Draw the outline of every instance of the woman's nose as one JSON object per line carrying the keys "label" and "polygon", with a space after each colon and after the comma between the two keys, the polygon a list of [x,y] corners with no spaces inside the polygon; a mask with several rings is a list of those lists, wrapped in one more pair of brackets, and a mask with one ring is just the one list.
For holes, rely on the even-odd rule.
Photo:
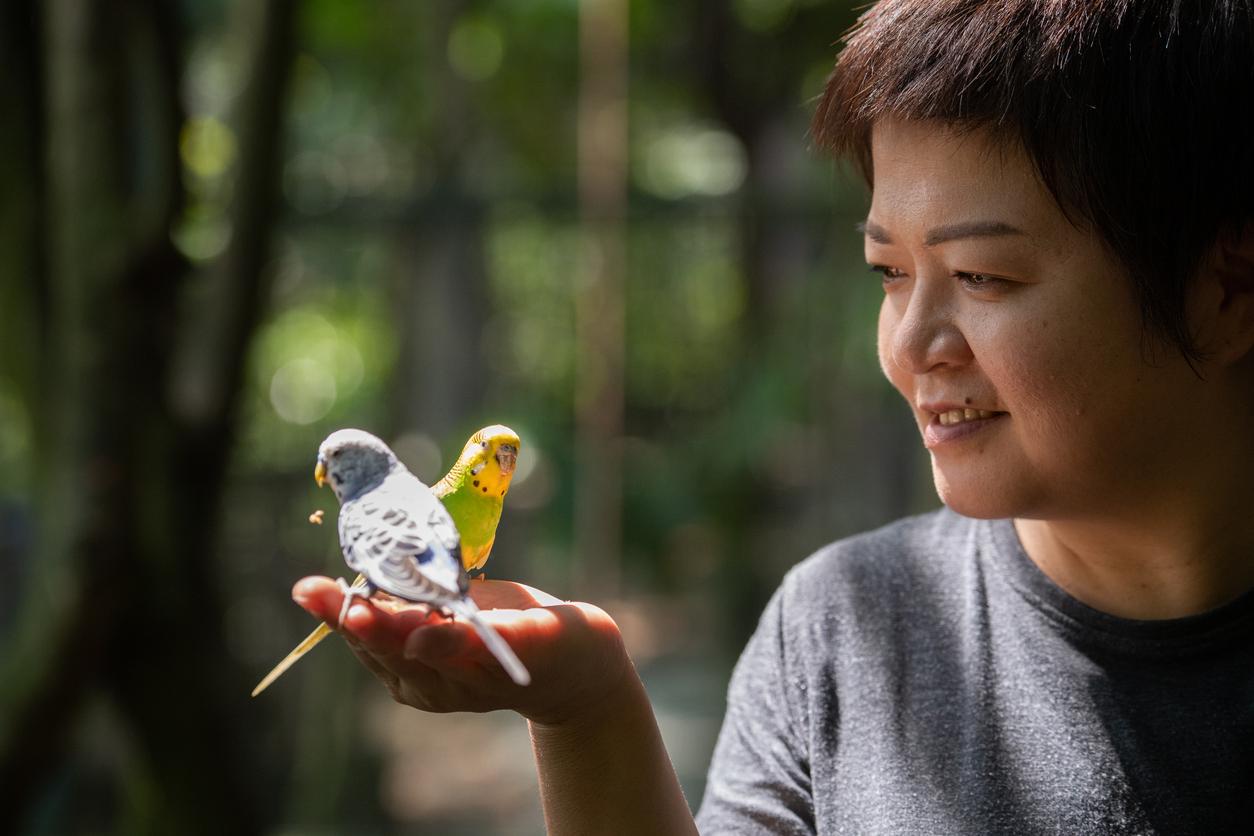
{"label": "woman's nose", "polygon": [[[971,351],[956,315],[956,302],[938,288],[929,287],[927,281],[916,281],[895,323],[891,323],[890,349],[893,362],[900,368],[914,374],[922,374],[941,367],[963,365],[971,359]],[[892,304],[892,299],[886,299],[886,304]]]}

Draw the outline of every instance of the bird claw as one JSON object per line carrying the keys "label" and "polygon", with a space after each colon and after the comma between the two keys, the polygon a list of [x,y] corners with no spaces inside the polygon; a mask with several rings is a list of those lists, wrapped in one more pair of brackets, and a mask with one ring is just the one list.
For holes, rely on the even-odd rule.
{"label": "bird claw", "polygon": [[342,578],[336,578],[337,585],[343,594],[343,600],[337,623],[337,629],[342,628],[345,619],[352,601],[356,597],[368,598],[371,593],[368,585],[355,587],[351,586]]}

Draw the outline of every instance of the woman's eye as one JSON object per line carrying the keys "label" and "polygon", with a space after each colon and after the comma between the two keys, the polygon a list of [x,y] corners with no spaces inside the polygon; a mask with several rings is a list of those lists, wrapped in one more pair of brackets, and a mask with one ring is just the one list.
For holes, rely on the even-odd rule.
{"label": "woman's eye", "polygon": [[900,269],[884,265],[873,264],[868,266],[871,272],[880,274],[885,283],[898,279],[905,275]]}
{"label": "woman's eye", "polygon": [[957,279],[965,285],[971,288],[989,288],[1004,284],[1006,280],[986,274],[966,272],[959,271],[954,274]]}

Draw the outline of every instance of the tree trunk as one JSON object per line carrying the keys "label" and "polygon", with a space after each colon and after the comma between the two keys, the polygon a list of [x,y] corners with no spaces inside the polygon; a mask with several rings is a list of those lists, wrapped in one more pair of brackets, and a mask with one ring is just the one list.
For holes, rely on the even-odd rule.
{"label": "tree trunk", "polygon": [[[447,46],[454,23],[466,4],[463,0],[445,0],[429,4],[428,25],[423,27],[424,75],[437,129],[431,132],[429,149],[437,175],[430,204],[439,208],[436,212],[424,212],[402,229],[396,328],[400,341],[394,408],[395,431],[419,431],[440,443],[471,431],[462,422],[484,402],[486,375],[482,345],[489,313],[484,231],[487,212],[482,200],[467,188],[479,120],[473,109],[471,87],[454,72],[447,57]],[[459,447],[442,451],[446,468],[460,451]]]}
{"label": "tree trunk", "polygon": [[612,597],[620,593],[623,485],[622,446],[625,404],[624,364],[628,129],[627,124],[628,43],[628,12],[625,0],[582,0],[580,7],[580,88],[578,108],[578,169],[581,240],[580,264],[576,278],[575,465],[574,551],[581,570],[576,589],[583,596]]}

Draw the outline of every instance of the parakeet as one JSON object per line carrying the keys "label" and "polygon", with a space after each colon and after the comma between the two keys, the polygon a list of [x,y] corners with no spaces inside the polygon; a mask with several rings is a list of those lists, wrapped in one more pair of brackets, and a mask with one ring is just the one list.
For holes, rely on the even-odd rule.
{"label": "parakeet", "polygon": [[[521,446],[517,433],[502,425],[492,425],[476,432],[468,440],[460,456],[446,475],[432,487],[432,492],[442,499],[461,535],[461,558],[465,570],[481,570],[490,555],[505,495],[508,491]],[[333,628],[326,624],[320,624],[277,665],[263,679],[252,691],[255,698],[296,662],[331,633]],[[358,575],[352,586],[364,585],[364,576]],[[320,524],[321,513],[315,512]]]}
{"label": "parakeet", "polygon": [[[329,480],[341,504],[339,534],[346,563],[361,573],[351,587],[341,579],[345,594],[341,623],[353,597],[368,597],[376,588],[407,600],[431,604],[468,620],[515,681],[526,685],[530,676],[506,643],[477,615],[478,609],[466,595],[468,584],[463,566],[482,567],[491,551],[502,503],[514,470],[519,444],[517,434],[498,424],[478,431],[467,443],[457,463],[433,490],[412,475],[381,440],[360,430],[342,430],[331,434],[320,448],[315,478],[320,485]],[[292,651],[253,691],[254,697],[331,631],[324,623]],[[442,506],[440,499],[454,497],[452,507]],[[454,519],[466,521],[466,536]]]}
{"label": "parakeet", "polygon": [[457,461],[448,472],[431,490],[440,498],[454,520],[461,535],[461,559],[466,572],[482,571],[492,550],[505,496],[509,489],[520,448],[520,441],[517,433],[502,425],[493,425],[477,431],[466,443]]}

